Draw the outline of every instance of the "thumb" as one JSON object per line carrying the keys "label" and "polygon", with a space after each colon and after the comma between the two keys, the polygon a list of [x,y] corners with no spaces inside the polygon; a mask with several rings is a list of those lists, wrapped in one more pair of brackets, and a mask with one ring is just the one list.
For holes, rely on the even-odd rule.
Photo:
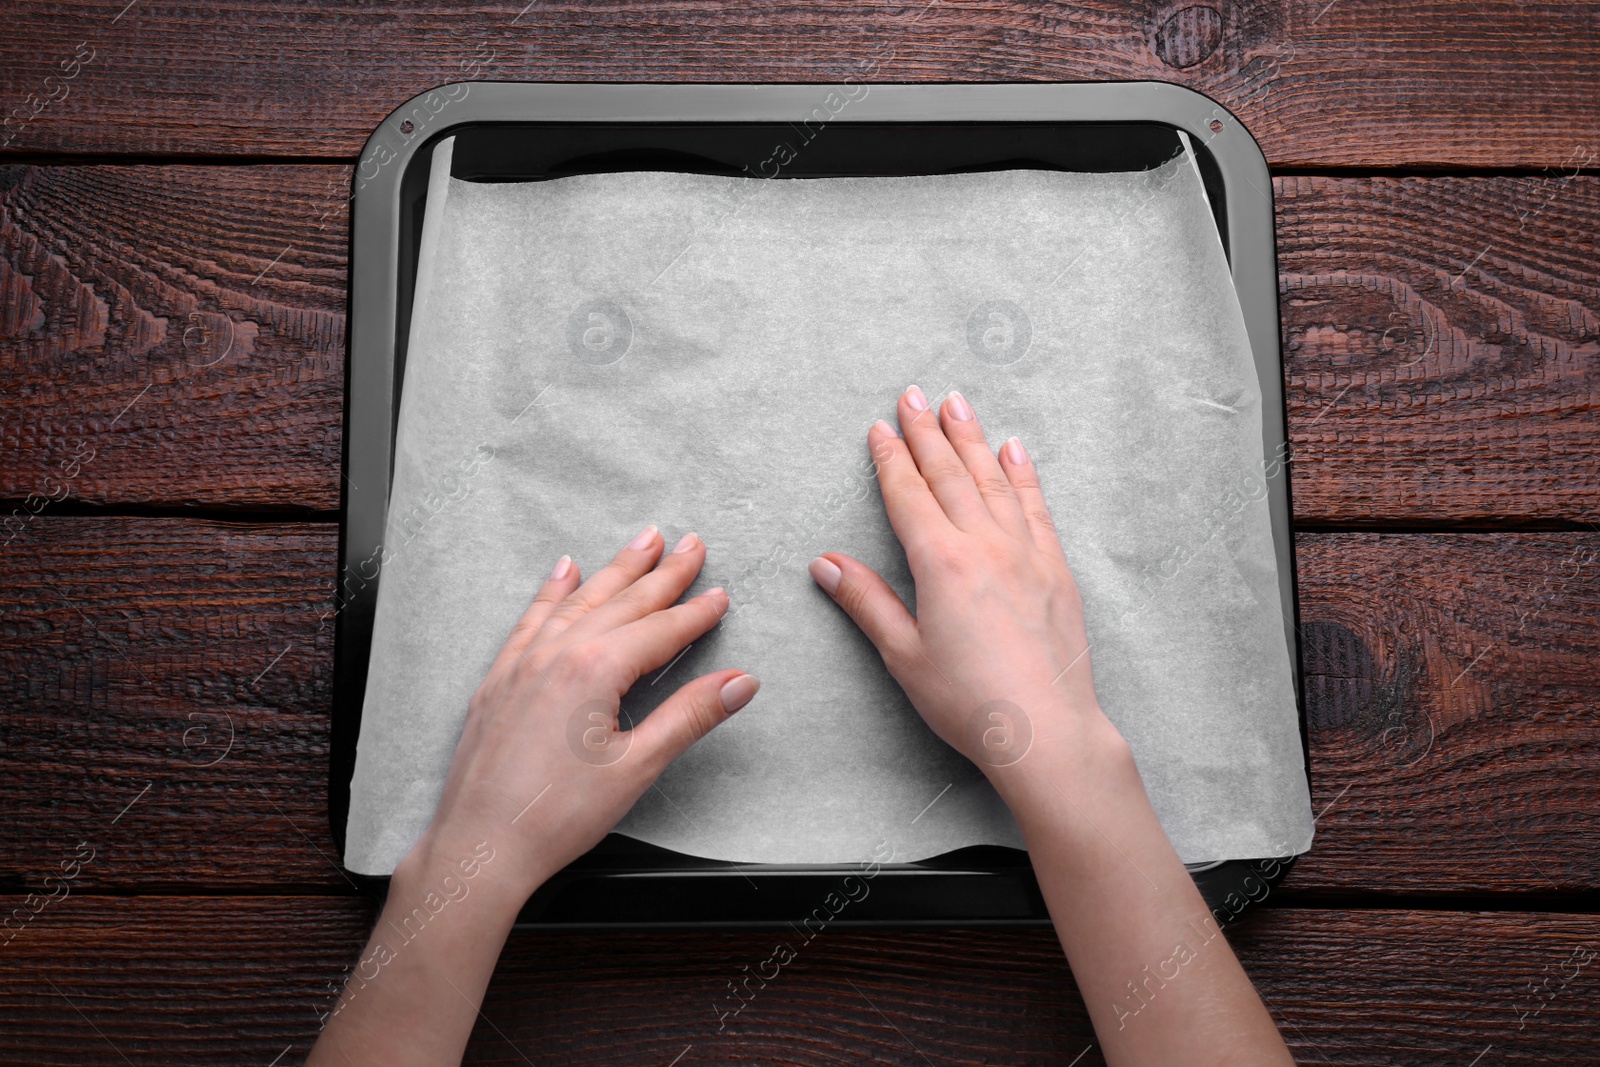
{"label": "thumb", "polygon": [[760,680],[740,670],[723,670],[702,676],[685,684],[632,729],[633,740],[656,775],[696,742],[749,702],[760,688]]}
{"label": "thumb", "polygon": [[820,587],[831,596],[872,642],[887,664],[906,661],[916,649],[917,622],[888,583],[870,567],[842,553],[832,552],[814,559],[809,566],[810,574]]}

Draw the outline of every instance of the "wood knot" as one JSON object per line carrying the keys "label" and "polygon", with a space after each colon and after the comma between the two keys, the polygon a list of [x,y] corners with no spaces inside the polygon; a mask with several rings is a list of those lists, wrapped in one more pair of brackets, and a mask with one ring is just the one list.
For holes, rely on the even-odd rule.
{"label": "wood knot", "polygon": [[1311,621],[1302,626],[1302,645],[1301,656],[1307,717],[1312,727],[1318,731],[1344,727],[1372,702],[1377,673],[1373,655],[1359,635],[1341,624],[1323,621]]}
{"label": "wood knot", "polygon": [[[1418,683],[1426,677],[1424,656],[1418,636],[1405,624],[1366,637],[1337,622],[1311,620],[1302,626],[1301,654],[1307,722],[1312,733],[1324,735],[1323,744],[1328,744],[1330,731],[1346,731],[1347,742],[1364,747],[1366,760],[1404,768],[1415,765],[1431,752],[1435,738],[1435,721],[1418,693]],[[1378,649],[1367,643],[1377,636]]]}
{"label": "wood knot", "polygon": [[1165,21],[1156,34],[1155,49],[1160,59],[1171,67],[1181,69],[1197,65],[1215,52],[1221,44],[1223,32],[1223,17],[1214,7],[1203,5],[1191,5],[1177,10]]}

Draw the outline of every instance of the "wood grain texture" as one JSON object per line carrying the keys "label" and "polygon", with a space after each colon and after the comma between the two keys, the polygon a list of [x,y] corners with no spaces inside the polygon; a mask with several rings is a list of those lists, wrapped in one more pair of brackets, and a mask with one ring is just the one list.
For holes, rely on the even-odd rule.
{"label": "wood grain texture", "polygon": [[0,498],[63,497],[93,502],[245,504],[258,508],[337,508],[343,401],[348,172],[347,167],[0,168],[0,476]]}
{"label": "wood grain texture", "polygon": [[1311,743],[1313,810],[1321,813],[1312,850],[1289,878],[1293,888],[1567,892],[1600,884],[1600,816],[1593,799],[1600,766],[1600,546],[1600,532],[1583,534],[1399,535],[1341,534],[1297,537],[1304,670]]}
{"label": "wood grain texture", "polygon": [[[571,1063],[668,1062],[687,1047],[683,1062],[958,1064],[1103,1062],[1052,931],[1021,932],[827,932],[805,945],[792,933],[614,937],[587,943],[571,938],[526,935],[513,940],[489,991],[468,1063],[516,1064],[520,1053],[550,1050]],[[1466,1065],[1488,1042],[1498,1043],[1507,1062],[1577,1062],[1591,1053],[1596,1007],[1576,1001],[1598,981],[1592,970],[1580,971],[1538,1016],[1519,1020],[1513,1004],[1528,1006],[1527,979],[1541,980],[1579,945],[1596,946],[1597,923],[1587,917],[1447,916],[1400,912],[1338,912],[1266,910],[1248,918],[1229,936],[1300,1063]],[[755,971],[781,941],[798,956],[766,989],[751,981],[755,998],[735,1016],[718,1016],[733,1001],[726,984]],[[663,973],[671,977],[655,989],[638,984]],[[1456,985],[1439,979],[1443,967],[1455,971]],[[584,1018],[581,1032],[566,1020]]]}
{"label": "wood grain texture", "polygon": [[[0,888],[0,1064],[290,1063],[302,1060],[376,913],[337,869],[325,821],[336,531],[332,525],[32,516],[47,497],[94,505],[329,511],[339,505],[349,166],[0,166],[0,501],[35,496],[0,529]],[[0,160],[84,163],[50,152],[191,162],[283,159],[351,163],[375,124],[408,97],[446,81],[1039,81],[1150,78],[1192,86],[1235,111],[1279,168],[1527,167],[1526,178],[1276,178],[1280,280],[1298,520],[1330,527],[1600,521],[1596,381],[1600,358],[1600,178],[1600,95],[1592,73],[1598,2],[1276,0],[1096,0],[1074,7],[999,0],[749,6],[728,0],[555,0],[534,4],[57,0],[9,4],[0,20]],[[1599,917],[1561,914],[1318,910],[1393,894],[1489,894],[1510,908],[1600,888],[1594,781],[1600,758],[1600,534],[1301,534],[1299,564],[1317,846],[1231,937],[1301,1063],[1434,1065],[1594,1063],[1600,1013]],[[490,989],[469,1063],[1092,1064],[1103,1062],[1050,931],[913,933],[827,930],[735,1016],[728,991],[790,932],[514,936]],[[41,906],[45,875],[92,849],[65,898]]]}
{"label": "wood grain texture", "polygon": [[10,151],[268,154],[354,158],[376,123],[407,99],[437,85],[460,80],[673,82],[1002,81],[1162,80],[1194,87],[1238,114],[1276,165],[1402,165],[1546,166],[1600,145],[1600,99],[1591,76],[1595,3],[1436,0],[1417,4],[1244,0],[1232,3],[1098,1],[1070,7],[1003,0],[866,4],[842,0],[754,7],[725,0],[642,4],[612,0],[456,5],[433,2],[317,4],[287,0],[262,5],[237,0],[198,7],[151,0],[14,4],[0,46],[0,93]]}
{"label": "wood grain texture", "polygon": [[[791,931],[620,935],[513,934],[489,990],[466,1063],[657,1064],[753,1063],[820,1067],[841,1064],[1103,1064],[1060,950],[1050,930],[871,933],[828,928],[807,944]],[[108,898],[74,894],[45,909],[0,951],[0,1029],[5,1033],[0,1062],[12,1064],[200,1063],[253,1065],[301,1062],[362,943],[371,910],[350,897]],[[1592,916],[1265,909],[1229,934],[1300,1063],[1465,1065],[1493,1044],[1494,1063],[1590,1064],[1599,1017],[1600,964],[1580,962],[1600,948],[1600,925]],[[729,983],[756,971],[783,940],[796,955],[739,1013],[726,1015]]]}
{"label": "wood grain texture", "polygon": [[40,518],[0,552],[0,705],[3,709],[5,759],[0,762],[0,804],[8,828],[0,838],[0,872],[9,879],[41,877],[82,840],[98,853],[82,876],[84,885],[299,884],[351,887],[337,867],[327,823],[326,779],[333,643],[335,529],[328,525],[238,525],[170,520]]}
{"label": "wood grain texture", "polygon": [[1285,177],[1275,180],[1286,387],[1294,461],[1294,500],[1297,519],[1321,523],[1361,523],[1393,517],[1431,523],[1600,518],[1600,252],[1600,181],[1567,173],[1552,177],[1471,179]]}
{"label": "wood grain texture", "polygon": [[[15,167],[0,203],[0,365],[9,381],[0,392],[0,499],[61,496],[88,503],[337,508],[343,379],[346,170],[340,167]],[[1600,518],[1600,403],[1600,180],[1561,173],[1542,178],[1280,179],[1276,180],[1287,391],[1295,456],[1295,507],[1299,521],[1323,524],[1493,522]]]}
{"label": "wood grain texture", "polygon": [[[326,1012],[332,1009],[346,970],[356,964],[377,910],[355,897],[95,897],[76,891],[48,905],[0,940],[0,1064],[215,1064],[301,1064]],[[4,896],[0,906],[14,920],[39,904],[22,896]]]}
{"label": "wood grain texture", "polygon": [[[325,806],[332,625],[319,625],[332,604],[335,534],[331,525],[249,526],[175,520],[44,518],[0,555],[0,699],[7,711],[0,803],[11,826],[0,844],[0,874],[15,884],[40,877],[81,840],[104,851],[83,877],[85,887],[324,885],[352,889],[334,867]],[[1300,535],[1299,568],[1315,810],[1323,812],[1313,851],[1291,874],[1284,892],[1579,892],[1600,887],[1600,821],[1591,796],[1600,754],[1600,534],[1500,534],[1481,535]]]}

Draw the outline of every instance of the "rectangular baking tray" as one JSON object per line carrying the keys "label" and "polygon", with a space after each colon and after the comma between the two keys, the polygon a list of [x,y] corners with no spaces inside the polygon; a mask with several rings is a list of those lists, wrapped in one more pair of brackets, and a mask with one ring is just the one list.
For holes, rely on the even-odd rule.
{"label": "rectangular baking tray", "polygon": [[[1301,721],[1302,757],[1307,760],[1279,324],[1272,187],[1264,156],[1247,130],[1224,108],[1194,90],[1159,82],[1044,84],[633,85],[475,82],[444,85],[408,101],[384,120],[368,140],[352,178],[352,242],[340,553],[335,600],[336,662],[330,750],[329,807],[331,830],[342,854],[372,631],[413,289],[433,147],[453,135],[452,177],[475,181],[526,181],[600,171],[677,170],[765,179],[936,173],[1023,166],[1085,171],[1127,171],[1158,167],[1179,151],[1181,130],[1193,147],[1243,313],[1263,398],[1262,470],[1280,577],[1280,603]],[[795,926],[947,926],[1046,924],[1049,920],[1025,852],[980,845],[919,862],[882,865],[864,895],[835,911],[845,877],[862,875],[859,865],[739,865],[687,856],[614,834],[534,893],[518,925],[569,928]],[[1265,857],[1189,868],[1217,919],[1231,922],[1285,875],[1293,857]],[[381,891],[387,879],[362,879]]]}

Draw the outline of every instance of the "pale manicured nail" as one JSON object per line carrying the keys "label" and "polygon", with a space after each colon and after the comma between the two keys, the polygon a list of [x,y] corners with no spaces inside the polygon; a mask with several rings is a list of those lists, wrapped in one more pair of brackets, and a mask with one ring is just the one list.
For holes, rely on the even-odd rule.
{"label": "pale manicured nail", "polygon": [[944,411],[954,419],[960,421],[970,421],[975,417],[971,408],[959,392],[952,392],[943,405]]}
{"label": "pale manicured nail", "polygon": [[642,550],[648,548],[653,542],[658,533],[656,525],[650,525],[638,534],[626,547],[631,550]]}
{"label": "pale manicured nail", "polygon": [[823,557],[817,557],[809,565],[809,572],[818,585],[831,596],[836,594],[842,578],[842,571],[837,564]]}
{"label": "pale manicured nail", "polygon": [[1004,447],[1007,460],[1014,465],[1021,466],[1026,465],[1029,461],[1028,455],[1019,438],[1013,436],[1006,443]]}
{"label": "pale manicured nail", "polygon": [[554,581],[560,580],[566,577],[571,568],[572,562],[569,555],[563,555],[558,561],[550,575],[549,580]]}
{"label": "pale manicured nail", "polygon": [[672,551],[675,554],[689,551],[695,546],[699,539],[696,534],[691,532],[685,535],[676,545]]}
{"label": "pale manicured nail", "polygon": [[753,676],[746,674],[735,677],[723,685],[720,690],[720,698],[725,711],[730,714],[739,710],[749,703],[759,690],[761,682]]}
{"label": "pale manicured nail", "polygon": [[917,412],[928,410],[928,403],[925,396],[918,386],[912,384],[904,393],[910,407]]}
{"label": "pale manicured nail", "polygon": [[895,427],[885,420],[880,419],[875,424],[875,428],[897,438],[899,435]]}
{"label": "pale manicured nail", "polygon": [[720,586],[718,587],[714,587],[708,590],[702,595],[707,596],[712,596],[720,594],[726,596],[725,590]]}

